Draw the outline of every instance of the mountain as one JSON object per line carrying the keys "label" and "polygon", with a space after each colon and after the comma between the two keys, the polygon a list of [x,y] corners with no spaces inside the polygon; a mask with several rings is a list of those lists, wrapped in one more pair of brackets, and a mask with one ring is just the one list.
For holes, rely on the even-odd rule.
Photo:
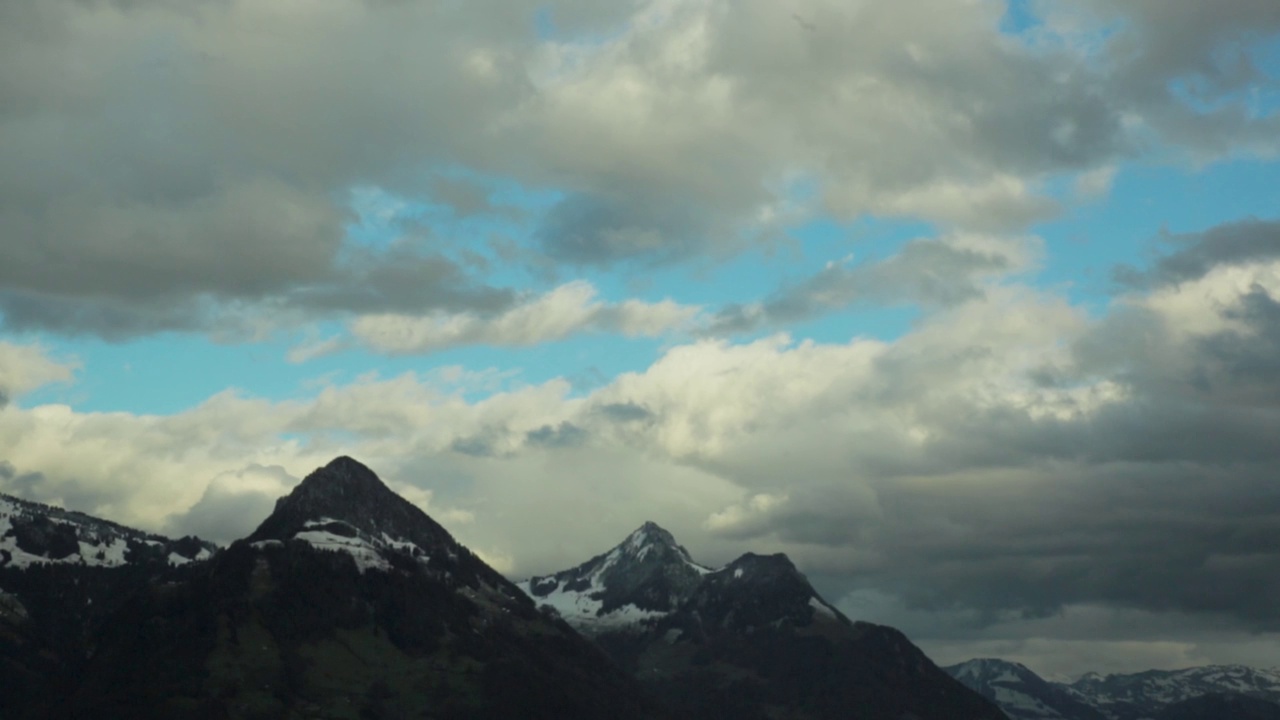
{"label": "mountain", "polygon": [[10,711],[36,698],[52,695],[59,678],[73,677],[83,671],[96,638],[127,598],[154,583],[177,580],[187,568],[201,564],[216,552],[216,545],[191,537],[176,540],[136,530],[80,513],[0,495],[0,707]]}
{"label": "mountain", "polygon": [[977,659],[945,668],[949,674],[998,704],[1014,720],[1165,720],[1190,720],[1200,717],[1227,720],[1263,717],[1280,701],[1280,671],[1255,669],[1237,665],[1200,667],[1169,671],[1153,670],[1139,673],[1102,675],[1089,672],[1073,683],[1068,684],[1045,681],[1023,665],[996,659]]}
{"label": "mountain", "polygon": [[29,717],[158,718],[572,718],[623,720],[658,717],[654,703],[595,647],[559,619],[539,612],[522,592],[460,544],[426,514],[388,489],[370,469],[345,456],[308,475],[251,534],[205,562],[192,565],[178,581],[152,584],[126,601],[95,637],[90,658],[77,676],[67,678],[48,704],[30,706]]}
{"label": "mountain", "polygon": [[617,662],[657,695],[676,717],[820,720],[856,716],[865,720],[985,720],[1005,717],[995,706],[945,674],[899,632],[891,628],[850,620],[824,600],[785,555],[746,554],[717,570],[698,564],[667,530],[647,522],[616,547],[573,568],[518,583],[543,609],[553,610],[581,632],[590,636]]}
{"label": "mountain", "polygon": [[129,563],[162,560],[172,565],[180,565],[195,560],[207,559],[216,549],[216,545],[191,537],[175,540],[133,529],[84,514],[0,494],[0,568],[24,568],[30,565],[55,563],[108,567],[118,567]]}
{"label": "mountain", "polygon": [[963,663],[943,668],[949,674],[995,703],[1013,720],[1109,720],[1107,716],[1094,706],[1090,698],[1067,686],[1045,680],[1021,664],[998,659],[974,659]]}
{"label": "mountain", "polygon": [[1280,703],[1280,669],[1265,670],[1236,665],[1214,665],[1176,670],[1153,670],[1131,674],[1111,674],[1105,676],[1090,672],[1068,686],[1089,698],[1093,704],[1114,720],[1136,720],[1154,717],[1166,706],[1209,694],[1238,694]]}

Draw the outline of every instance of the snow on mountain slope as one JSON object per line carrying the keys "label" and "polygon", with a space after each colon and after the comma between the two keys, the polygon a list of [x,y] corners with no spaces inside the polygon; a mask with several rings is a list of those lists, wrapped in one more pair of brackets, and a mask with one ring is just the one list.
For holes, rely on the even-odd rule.
{"label": "snow on mountain slope", "polygon": [[1106,720],[1106,716],[1094,707],[1087,697],[1067,687],[1046,681],[1021,664],[998,659],[975,659],[943,669],[955,678],[994,702],[1013,720]]}
{"label": "snow on mountain slope", "polygon": [[191,537],[175,540],[129,528],[81,513],[32,502],[0,494],[0,567],[24,568],[37,563],[116,567],[144,557],[164,560],[173,566],[206,559],[217,549],[211,544]]}
{"label": "snow on mountain slope", "polygon": [[428,563],[430,557],[422,548],[410,541],[394,538],[384,531],[375,536],[361,531],[347,522],[323,516],[317,520],[309,521],[291,537],[305,542],[319,549],[344,552],[352,556],[361,572],[371,569],[386,571],[391,569],[391,565],[383,555],[386,550],[407,553],[423,564]]}
{"label": "snow on mountain slope", "polygon": [[516,584],[540,605],[549,605],[579,631],[591,634],[649,624],[671,612],[685,600],[704,576],[718,572],[694,562],[669,532],[651,522],[646,522],[616,547],[576,567],[546,577],[534,577]]}
{"label": "snow on mountain slope", "polygon": [[1280,670],[1255,669],[1243,666],[1208,666],[1169,671],[1154,670],[1131,674],[1101,675],[1089,672],[1072,684],[1047,682],[1021,664],[997,659],[975,659],[944,669],[958,680],[997,703],[1014,720],[1150,720],[1160,715],[1165,709],[1192,699],[1211,695],[1251,697],[1280,703]]}
{"label": "snow on mountain slope", "polygon": [[644,683],[679,718],[723,717],[744,720],[843,720],[852,716],[869,720],[1003,720],[995,705],[947,676],[901,633],[888,627],[851,621],[821,597],[785,554],[746,553],[716,570],[695,562],[666,530],[647,522],[617,546],[571,569],[517,583],[539,606],[551,606],[576,630],[591,637],[606,654]]}
{"label": "snow on mountain slope", "polygon": [[1280,669],[1259,669],[1236,665],[1215,665],[1175,670],[1154,670],[1131,674],[1115,674],[1103,676],[1095,673],[1087,673],[1069,687],[1090,698],[1093,704],[1114,720],[1136,720],[1155,716],[1165,706],[1209,694],[1240,694],[1280,703]]}

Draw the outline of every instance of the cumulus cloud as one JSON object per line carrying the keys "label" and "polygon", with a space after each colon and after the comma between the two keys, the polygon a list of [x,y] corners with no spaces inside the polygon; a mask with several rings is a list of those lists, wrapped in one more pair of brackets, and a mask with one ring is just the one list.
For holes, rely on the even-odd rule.
{"label": "cumulus cloud", "polygon": [[250,534],[273,510],[276,499],[288,493],[300,480],[279,467],[268,467],[252,464],[237,470],[223,472],[209,479],[199,500],[183,513],[172,516],[167,520],[167,527],[178,533],[195,535],[224,545]]}
{"label": "cumulus cloud", "polygon": [[26,393],[51,383],[71,381],[79,366],[77,362],[60,361],[50,357],[47,351],[40,346],[22,345],[0,341],[0,409],[16,398]]}
{"label": "cumulus cloud", "polygon": [[688,324],[701,308],[684,306],[669,300],[653,303],[631,300],[611,304],[597,300],[595,288],[589,283],[577,281],[559,287],[544,295],[517,305],[495,316],[488,317],[473,313],[420,316],[394,315],[370,315],[357,318],[351,325],[351,333],[361,342],[381,352],[395,354],[421,353],[451,347],[481,344],[504,346],[522,346],[557,340],[582,332],[612,332],[630,337],[659,335]]}
{"label": "cumulus cloud", "polygon": [[[52,0],[35,4],[5,3],[0,14],[0,141],[0,309],[8,326],[122,338],[166,330],[209,331],[250,321],[302,324],[326,314],[498,313],[510,307],[522,290],[490,286],[482,266],[445,253],[431,232],[396,251],[363,251],[346,236],[351,189],[374,186],[406,198],[444,203],[459,216],[502,213],[482,191],[434,171],[457,167],[562,198],[527,230],[551,262],[596,265],[726,256],[818,212],[906,216],[970,230],[1010,230],[1055,213],[1046,180],[1083,173],[1085,185],[1097,185],[1097,170],[1162,143],[1190,147],[1203,157],[1275,150],[1278,118],[1252,109],[1246,88],[1276,85],[1249,57],[1255,39],[1275,32],[1280,21],[1268,2],[1230,0],[1208,14],[1192,2],[1075,2],[1046,7],[1036,29],[1018,37],[1000,32],[1004,3],[933,0],[887,3],[654,0],[634,3],[532,2],[440,4],[344,0],[316,8],[239,1],[186,7],[167,2],[97,3]],[[535,14],[554,18],[554,32],[539,29]]]}

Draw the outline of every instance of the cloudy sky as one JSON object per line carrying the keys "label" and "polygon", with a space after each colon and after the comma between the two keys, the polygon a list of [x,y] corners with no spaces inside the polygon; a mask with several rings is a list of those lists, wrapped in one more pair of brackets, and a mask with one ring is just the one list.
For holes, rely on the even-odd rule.
{"label": "cloudy sky", "polygon": [[512,577],[559,569],[610,547],[647,518],[666,526],[702,561],[724,562],[744,551],[787,552],[850,616],[898,625],[942,663],[989,654],[1020,660],[1048,676],[1225,662],[1280,666],[1280,4],[1272,0],[500,0],[0,0],[0,490],[163,532],[230,541],[252,529],[280,494],[338,453],[356,456]]}

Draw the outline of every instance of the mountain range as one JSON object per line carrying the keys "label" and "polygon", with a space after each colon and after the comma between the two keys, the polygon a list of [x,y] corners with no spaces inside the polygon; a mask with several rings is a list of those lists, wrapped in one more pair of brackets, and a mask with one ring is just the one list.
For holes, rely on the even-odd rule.
{"label": "mountain range", "polygon": [[[476,718],[742,719],[989,720],[1134,720],[1155,707],[1161,720],[1198,720],[1203,717],[1269,720],[1277,677],[1234,667],[1173,676],[1086,676],[1071,687],[1043,681],[1021,666],[983,660],[941,670],[901,633],[889,627],[851,620],[819,595],[787,556],[747,554],[720,568],[700,564],[663,528],[647,522],[617,546],[568,570],[514,584],[492,569],[422,511],[387,488],[368,467],[342,456],[304,478],[251,534],[223,549],[194,537],[169,539],[76,512],[0,495],[0,715],[6,720],[57,718]],[[1046,710],[1037,716],[1008,699],[1018,692],[1034,697]]]}
{"label": "mountain range", "polygon": [[679,717],[821,720],[854,716],[868,720],[900,720],[904,718],[992,719],[1004,717],[997,708],[946,675],[900,632],[889,627],[852,621],[820,596],[786,555],[745,554],[718,569],[697,563],[669,532],[650,521],[636,530],[617,546],[577,566],[547,576],[531,578],[519,584],[540,606],[554,611],[582,633],[589,636]]}
{"label": "mountain range", "polygon": [[[179,564],[125,554],[123,564],[29,563],[0,574],[7,610],[0,622],[1,699],[5,718],[574,718],[622,720],[668,717],[630,677],[610,663],[600,650],[556,617],[538,612],[527,596],[459,543],[417,507],[392,492],[365,466],[344,456],[307,476],[250,535],[202,561]],[[85,572],[96,574],[104,592],[86,596],[80,589]],[[45,519],[54,534],[66,534],[67,517],[54,514]],[[52,630],[62,619],[80,628],[69,637],[56,637]],[[65,543],[55,554],[68,559]],[[117,548],[113,536],[100,541]]]}
{"label": "mountain range", "polygon": [[1174,670],[1153,670],[1130,674],[1109,674],[1087,673],[1072,683],[1046,681],[1022,664],[998,659],[975,659],[945,668],[952,676],[999,705],[1012,720],[1280,720],[1280,669],[1263,670],[1236,665],[1216,665]]}
{"label": "mountain range", "polygon": [[368,467],[342,456],[313,472],[280,501],[253,533],[222,550],[195,538],[170,540],[81,514],[6,497],[0,509],[0,705],[5,719],[68,718],[567,718],[623,720],[657,718],[819,718],[856,715],[873,720],[1003,719],[997,707],[944,674],[895,629],[850,621],[821,599],[786,556],[746,555],[720,570],[700,566],[660,527],[648,523],[612,552],[574,570],[576,581],[536,580],[538,603],[464,547],[425,513],[387,488]]}

